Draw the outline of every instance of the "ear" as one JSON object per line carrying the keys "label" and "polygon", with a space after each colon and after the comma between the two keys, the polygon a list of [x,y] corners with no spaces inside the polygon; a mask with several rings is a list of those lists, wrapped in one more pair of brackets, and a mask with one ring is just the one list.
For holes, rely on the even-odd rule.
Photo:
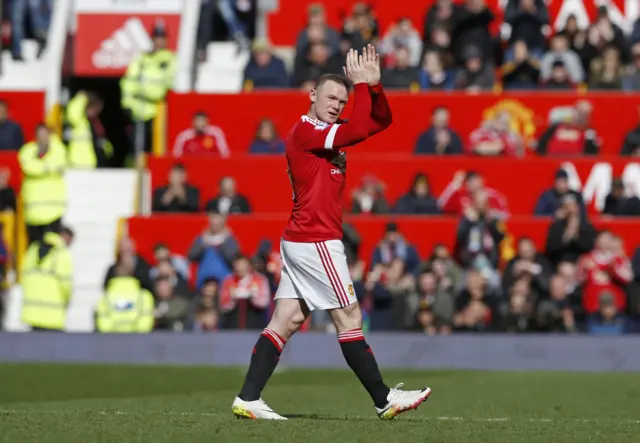
{"label": "ear", "polygon": [[311,103],[315,103],[317,99],[317,93],[315,88],[309,92],[309,96]]}

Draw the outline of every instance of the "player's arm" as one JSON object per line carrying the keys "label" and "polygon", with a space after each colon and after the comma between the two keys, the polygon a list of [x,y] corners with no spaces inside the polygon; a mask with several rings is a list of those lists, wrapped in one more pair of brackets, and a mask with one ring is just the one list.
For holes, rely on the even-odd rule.
{"label": "player's arm", "polygon": [[370,116],[371,120],[370,125],[369,135],[377,134],[390,126],[392,122],[392,112],[389,103],[382,87],[382,83],[377,84],[369,87],[372,102],[371,107],[371,112]]}
{"label": "player's arm", "polygon": [[367,83],[358,83],[354,85],[354,105],[349,120],[343,123],[338,124],[334,124],[322,130],[313,130],[304,135],[304,140],[301,140],[302,147],[306,150],[320,150],[324,149],[331,150],[353,145],[367,138],[370,133],[371,123],[370,119],[371,109],[371,98]]}

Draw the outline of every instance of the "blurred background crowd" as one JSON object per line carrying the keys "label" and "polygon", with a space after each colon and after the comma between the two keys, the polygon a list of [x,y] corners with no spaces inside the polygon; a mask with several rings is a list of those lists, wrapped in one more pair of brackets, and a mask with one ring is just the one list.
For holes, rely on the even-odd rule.
{"label": "blurred background crowd", "polygon": [[[572,170],[560,165],[529,213],[514,212],[506,189],[491,187],[483,173],[465,167],[446,179],[449,185],[435,193],[429,173],[418,172],[400,197],[387,195],[390,183],[370,172],[358,177],[345,205],[344,242],[355,290],[370,330],[419,331],[428,334],[449,334],[455,331],[617,334],[640,332],[640,244],[633,244],[615,229],[596,229],[596,219],[640,217],[640,202],[635,181],[616,172],[599,213],[590,210],[571,180]],[[431,1],[420,24],[402,16],[388,29],[380,29],[375,5],[357,1],[343,18],[340,27],[330,27],[323,3],[310,3],[296,41],[293,65],[280,58],[267,38],[257,38],[255,0],[202,0],[196,44],[197,62],[206,62],[208,42],[221,39],[236,42],[238,54],[251,53],[242,82],[245,94],[268,89],[311,90],[318,75],[341,72],[345,52],[373,43],[382,55],[384,87],[407,92],[459,91],[466,94],[499,93],[506,90],[576,91],[569,104],[545,117],[539,137],[526,136],[513,125],[514,111],[506,107],[479,120],[474,131],[460,131],[455,123],[467,117],[453,114],[445,102],[420,118],[425,129],[412,143],[410,156],[445,156],[452,160],[485,157],[601,158],[603,142],[588,91],[623,91],[632,94],[640,89],[640,19],[626,32],[616,25],[607,6],[602,6],[586,28],[571,14],[560,30],[552,30],[547,2],[540,0],[508,0],[504,9],[505,30],[495,32],[496,16],[483,0]],[[229,130],[203,109],[191,115],[192,123],[167,142],[167,157],[172,157],[168,175],[154,176],[150,195],[151,217],[170,215],[201,215],[205,228],[186,249],[170,248],[172,231],[155,244],[152,255],[139,252],[135,235],[119,235],[115,261],[105,272],[101,298],[95,307],[95,329],[100,332],[199,331],[264,328],[270,315],[282,265],[275,239],[265,238],[256,249],[243,249],[232,226],[234,218],[255,213],[256,192],[231,173],[210,182],[206,189],[190,180],[190,161],[224,161],[238,155],[226,137]],[[21,189],[10,185],[10,169],[0,165],[0,212],[15,215],[23,204],[28,246],[22,268],[17,268],[12,250],[0,236],[0,262],[6,289],[20,278],[25,296],[24,321],[37,329],[60,330],[71,294],[72,263],[65,258],[75,238],[73,227],[62,224],[65,208],[64,174],[67,169],[120,167],[128,163],[117,155],[122,143],[111,143],[103,122],[111,113],[99,91],[78,88],[63,109],[58,127],[42,122],[34,133],[12,117],[10,104],[0,96],[0,150],[16,154],[23,179]],[[153,49],[133,59],[119,83],[120,107],[129,128],[137,127],[144,134],[141,152],[152,153],[154,140],[155,104],[164,102],[176,73],[176,55],[167,46],[169,32],[161,20],[149,31]],[[21,39],[34,39],[45,52],[52,1],[5,0],[2,16],[5,46],[15,61],[21,61]],[[456,237],[438,242],[427,254],[403,233],[401,218],[410,216],[456,221]],[[246,156],[258,158],[284,156],[286,134],[277,131],[273,109],[265,110],[256,130]],[[513,237],[507,226],[512,216],[550,219],[544,246],[527,236]],[[351,215],[382,217],[385,222],[372,253],[362,251],[362,235],[350,220]],[[640,153],[640,107],[637,126],[627,128],[622,145],[608,148],[632,164]],[[321,311],[308,320],[305,330],[331,331],[332,324]],[[54,287],[56,311],[43,309],[42,288]],[[133,159],[136,132],[128,131],[126,155]],[[141,84],[142,70],[153,79],[153,87]]]}

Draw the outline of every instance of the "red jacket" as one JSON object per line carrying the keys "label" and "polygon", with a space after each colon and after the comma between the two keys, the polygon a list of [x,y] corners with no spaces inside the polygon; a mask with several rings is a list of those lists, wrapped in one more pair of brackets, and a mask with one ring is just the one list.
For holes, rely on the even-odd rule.
{"label": "red jacket", "polygon": [[[443,192],[438,200],[438,204],[442,212],[449,214],[462,215],[465,209],[472,204],[471,198],[464,185],[456,189],[456,184],[452,181]],[[488,205],[490,209],[496,212],[498,218],[503,219],[509,216],[508,204],[504,195],[492,188],[485,187],[485,192],[487,193]]]}
{"label": "red jacket", "polygon": [[190,155],[218,155],[223,158],[229,157],[230,153],[226,138],[222,129],[216,126],[210,125],[204,129],[203,133],[199,134],[193,129],[187,129],[178,134],[176,138],[173,150],[174,157],[180,157]]}
{"label": "red jacket", "polygon": [[236,307],[238,300],[248,300],[255,307],[259,309],[265,309],[269,306],[271,299],[271,295],[268,280],[264,275],[256,272],[251,272],[241,279],[235,274],[227,276],[223,281],[220,298],[220,312],[231,312]]}
{"label": "red jacket", "polygon": [[484,142],[500,142],[504,148],[499,155],[505,157],[518,157],[518,139],[512,133],[501,133],[488,126],[485,126],[474,130],[469,137],[469,142],[465,148],[465,152],[469,154],[474,154],[476,146]]}
{"label": "red jacket", "polygon": [[[624,286],[631,282],[633,278],[631,264],[628,258],[619,256],[615,257],[603,254],[596,250],[582,256],[578,264],[578,274],[583,285],[582,298],[583,307],[587,313],[592,314],[599,311],[600,297],[603,292],[607,291],[613,294],[617,308],[621,310],[625,308],[627,302],[624,290]],[[593,263],[592,267],[589,263]]]}

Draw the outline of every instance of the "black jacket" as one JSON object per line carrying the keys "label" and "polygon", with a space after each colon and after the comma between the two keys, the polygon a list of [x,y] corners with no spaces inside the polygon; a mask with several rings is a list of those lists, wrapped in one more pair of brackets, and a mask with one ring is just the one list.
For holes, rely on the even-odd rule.
{"label": "black jacket", "polygon": [[562,238],[568,222],[566,219],[558,219],[553,222],[549,229],[547,239],[545,254],[555,268],[559,262],[564,261],[575,263],[581,255],[593,250],[596,233],[595,229],[584,217],[581,221],[577,237],[564,244]]}
{"label": "black jacket", "polygon": [[521,0],[509,0],[505,12],[505,22],[511,25],[512,31],[510,39],[510,43],[520,40],[524,40],[530,49],[544,49],[546,45],[546,40],[542,32],[542,27],[549,24],[549,14],[546,5],[543,0],[535,0],[536,13],[532,14],[524,11],[520,8]]}
{"label": "black jacket", "polygon": [[206,205],[206,211],[212,211],[227,214],[231,214],[250,213],[251,209],[250,205],[247,199],[243,195],[237,194],[231,198],[230,204],[227,209],[221,206],[221,202],[223,201],[224,197],[218,196],[208,201]]}
{"label": "black jacket", "polygon": [[185,185],[186,189],[186,197],[184,201],[181,201],[174,197],[168,205],[163,204],[162,199],[163,195],[167,192],[168,186],[158,188],[154,191],[152,203],[152,212],[173,212],[177,213],[182,212],[198,212],[199,208],[199,190],[194,187],[189,185]]}

